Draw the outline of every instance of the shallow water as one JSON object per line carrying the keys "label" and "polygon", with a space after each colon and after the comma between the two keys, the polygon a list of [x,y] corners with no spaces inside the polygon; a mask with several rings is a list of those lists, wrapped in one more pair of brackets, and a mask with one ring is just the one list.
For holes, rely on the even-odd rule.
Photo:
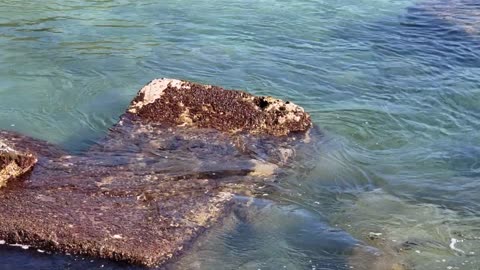
{"label": "shallow water", "polygon": [[[14,130],[61,145],[73,152],[81,151],[102,137],[123,111],[141,86],[154,77],[173,77],[246,90],[256,94],[267,94],[291,100],[307,109],[325,134],[315,151],[299,159],[277,186],[280,191],[237,211],[226,223],[205,236],[189,254],[170,267],[180,269],[370,269],[368,259],[356,256],[352,248],[359,245],[375,247],[420,269],[480,269],[480,261],[480,117],[480,5],[473,0],[441,0],[409,1],[405,0],[289,1],[272,0],[252,1],[128,1],[41,1],[0,0],[0,128]],[[134,269],[129,266],[103,261],[57,255],[49,255],[0,246],[0,269]],[[369,232],[382,233],[379,239],[369,240]],[[454,246],[457,250],[451,248],[452,237],[460,241]]]}

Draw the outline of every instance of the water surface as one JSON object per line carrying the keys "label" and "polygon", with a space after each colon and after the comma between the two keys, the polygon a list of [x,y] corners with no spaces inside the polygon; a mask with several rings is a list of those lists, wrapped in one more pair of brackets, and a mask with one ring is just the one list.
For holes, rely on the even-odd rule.
{"label": "water surface", "polygon": [[[480,269],[480,62],[480,5],[473,0],[357,0],[335,1],[331,0],[191,1],[116,0],[110,1],[48,0],[42,1],[0,0],[0,128],[17,131],[61,145],[72,152],[81,151],[102,137],[116,121],[140,87],[154,77],[172,77],[246,90],[255,94],[271,95],[290,100],[305,107],[326,135],[315,151],[296,164],[278,185],[279,193],[255,202],[247,209],[238,210],[226,225],[215,229],[186,256],[170,267],[181,269],[368,269],[368,262],[354,257],[352,247],[358,244],[381,247],[386,253],[404,243],[402,251],[393,253],[420,269]],[[4,269],[128,269],[133,267],[109,262],[0,247],[0,263]],[[369,239],[369,232],[382,233],[380,244]],[[452,238],[459,240],[454,251],[450,246]]]}

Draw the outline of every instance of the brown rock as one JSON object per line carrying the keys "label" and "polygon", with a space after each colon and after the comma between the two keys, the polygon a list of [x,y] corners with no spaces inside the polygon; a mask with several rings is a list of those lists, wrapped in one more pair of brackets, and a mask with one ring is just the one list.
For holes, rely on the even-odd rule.
{"label": "brown rock", "polygon": [[257,97],[241,91],[228,90],[215,86],[204,85],[172,79],[158,79],[152,81],[144,87],[130,105],[128,112],[141,118],[146,121],[167,123],[173,125],[183,125],[201,128],[212,128],[229,133],[248,132],[254,134],[267,134],[277,136],[287,135],[292,132],[306,131],[311,125],[310,117],[302,108],[290,102],[263,96]]}
{"label": "brown rock", "polygon": [[306,143],[304,132],[311,126],[310,117],[298,106],[271,98],[257,97],[241,92],[174,80],[155,80],[142,89],[118,124],[113,127],[106,138],[81,155],[72,156],[47,143],[9,132],[0,131],[0,212],[0,239],[10,244],[25,244],[42,249],[114,259],[149,266],[159,265],[181,254],[198,235],[220,220],[229,210],[235,193],[247,194],[254,184],[273,178],[273,173],[292,158],[296,145]]}
{"label": "brown rock", "polygon": [[6,144],[0,141],[0,188],[5,187],[8,181],[19,177],[31,170],[37,161],[34,155],[30,153],[23,153],[15,150],[10,147]]}

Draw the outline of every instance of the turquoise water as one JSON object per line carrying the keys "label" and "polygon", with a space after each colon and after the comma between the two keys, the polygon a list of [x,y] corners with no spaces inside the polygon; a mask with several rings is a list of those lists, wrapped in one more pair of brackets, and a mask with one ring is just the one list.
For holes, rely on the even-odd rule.
{"label": "turquoise water", "polygon": [[[359,243],[372,246],[419,269],[480,269],[480,26],[480,5],[473,0],[428,0],[422,1],[392,0],[309,0],[287,1],[274,0],[190,1],[185,0],[45,1],[0,0],[0,128],[14,130],[61,145],[71,151],[80,151],[102,137],[116,121],[140,87],[154,77],[173,77],[285,98],[305,107],[325,134],[317,152],[277,184],[283,192],[268,200],[257,200],[247,209],[242,209],[223,227],[214,229],[186,256],[170,267],[177,269],[351,269],[371,269],[367,256],[356,256],[351,247]],[[49,255],[0,248],[0,269],[126,269],[131,267],[102,261]],[[380,240],[369,240],[370,232],[381,233]],[[454,250],[450,246],[453,238],[459,240]]]}

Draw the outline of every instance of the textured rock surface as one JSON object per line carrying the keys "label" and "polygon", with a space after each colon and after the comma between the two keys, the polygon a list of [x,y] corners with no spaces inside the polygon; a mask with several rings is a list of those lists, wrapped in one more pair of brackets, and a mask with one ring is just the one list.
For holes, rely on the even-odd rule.
{"label": "textured rock surface", "polygon": [[143,88],[132,102],[128,112],[148,121],[166,123],[174,125],[183,125],[204,128],[213,128],[218,130],[232,133],[247,132],[254,134],[268,134],[277,136],[286,135],[292,132],[305,131],[312,125],[309,115],[300,107],[292,103],[269,97],[257,97],[241,91],[225,90],[219,87],[199,84],[171,79],[158,79],[151,82]]}
{"label": "textured rock surface", "polygon": [[24,152],[20,152],[12,148],[8,145],[0,141],[0,188],[6,186],[8,181],[20,177],[26,173],[31,170],[37,161],[35,157],[32,153]]}
{"label": "textured rock surface", "polygon": [[253,96],[245,93],[175,80],[155,80],[141,90],[117,125],[112,128],[106,138],[81,155],[72,156],[49,144],[9,132],[0,131],[0,164],[3,187],[0,191],[0,239],[10,244],[26,244],[43,249],[108,258],[150,266],[159,265],[182,253],[198,235],[221,219],[229,211],[234,193],[250,194],[256,184],[271,181],[274,173],[291,159],[298,145],[308,143],[309,139],[307,131],[311,124],[309,116],[298,106],[271,98]]}

